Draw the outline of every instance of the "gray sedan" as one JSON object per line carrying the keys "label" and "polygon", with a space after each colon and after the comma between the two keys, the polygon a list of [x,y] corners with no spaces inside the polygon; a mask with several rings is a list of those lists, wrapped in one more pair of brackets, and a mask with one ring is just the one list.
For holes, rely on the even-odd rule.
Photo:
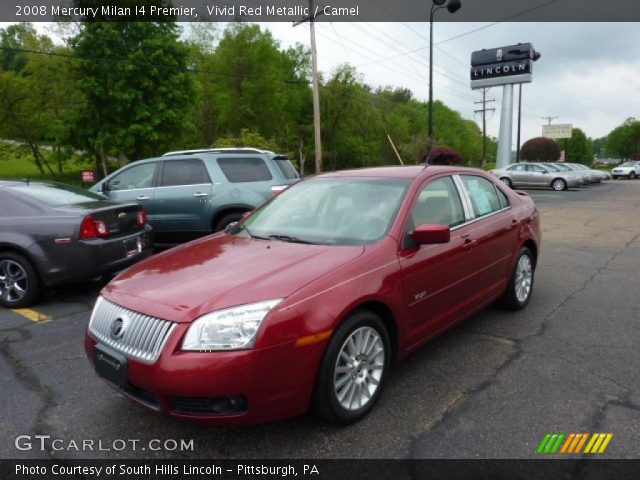
{"label": "gray sedan", "polygon": [[523,187],[549,187],[557,191],[561,191],[581,186],[581,181],[576,175],[562,171],[552,171],[539,163],[520,162],[501,169],[492,170],[491,173],[496,176],[504,183],[512,188]]}
{"label": "gray sedan", "polygon": [[133,203],[118,204],[78,188],[53,182],[0,181],[0,288],[0,305],[10,308],[26,307],[36,302],[45,288],[73,282],[85,281],[100,275],[120,270],[149,255],[152,249],[151,227],[147,224],[146,213],[140,205]]}

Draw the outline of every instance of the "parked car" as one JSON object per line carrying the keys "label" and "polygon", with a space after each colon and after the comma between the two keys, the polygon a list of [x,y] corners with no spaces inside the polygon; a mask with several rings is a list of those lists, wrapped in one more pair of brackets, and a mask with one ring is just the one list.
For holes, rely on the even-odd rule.
{"label": "parked car", "polygon": [[563,163],[568,167],[577,171],[584,173],[588,177],[590,184],[596,184],[601,183],[603,178],[598,171],[593,170],[586,166],[581,164],[569,163]]}
{"label": "parked car", "polygon": [[587,173],[581,170],[567,166],[564,162],[557,162],[552,164],[556,168],[568,175],[572,175],[579,179],[581,183],[581,186],[585,187],[592,184],[592,180],[591,176]]}
{"label": "parked car", "polygon": [[539,163],[520,162],[504,168],[492,170],[490,173],[499,178],[503,183],[511,188],[526,187],[549,187],[557,191],[561,191],[580,186],[582,182],[575,175],[564,172],[552,171]]}
{"label": "parked car", "polygon": [[611,180],[611,175],[606,171],[589,167],[583,164],[570,163],[573,165],[579,167],[584,170],[599,177],[600,181],[609,180]]}
{"label": "parked car", "polygon": [[374,407],[388,378],[390,365],[496,300],[511,309],[522,309],[530,302],[541,237],[538,211],[527,193],[512,191],[484,171],[460,167],[413,166],[363,169],[322,174],[294,184],[229,229],[161,253],[122,273],[102,290],[92,313],[85,336],[85,350],[98,375],[119,392],[148,408],[180,418],[220,424],[265,422],[298,415],[311,409],[331,422],[350,423],[360,419]]}
{"label": "parked car", "polygon": [[628,161],[614,168],[611,173],[613,179],[617,179],[622,177],[626,177],[630,179],[634,179],[640,176],[640,161]]}
{"label": "parked car", "polygon": [[92,187],[91,191],[102,194],[113,200],[138,202],[146,208],[154,232],[165,238],[177,234],[198,236],[221,230],[231,223],[238,221],[244,213],[250,211],[287,186],[299,180],[298,174],[288,158],[271,152],[248,148],[235,149],[213,149],[170,152],[161,157],[134,162],[120,169]]}
{"label": "parked car", "polygon": [[54,182],[0,181],[0,279],[0,305],[11,308],[26,307],[36,303],[44,288],[88,280],[97,276],[120,270],[149,255],[153,246],[151,228],[147,223],[146,213],[142,207],[133,203],[118,204],[76,187]]}

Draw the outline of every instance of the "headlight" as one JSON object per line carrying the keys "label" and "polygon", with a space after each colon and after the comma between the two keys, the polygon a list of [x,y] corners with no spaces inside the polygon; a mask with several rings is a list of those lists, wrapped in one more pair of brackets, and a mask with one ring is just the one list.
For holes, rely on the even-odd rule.
{"label": "headlight", "polygon": [[264,318],[283,299],[275,299],[266,301],[245,305],[217,311],[204,315],[193,322],[189,328],[182,344],[182,350],[193,351],[234,350],[252,348],[259,328]]}

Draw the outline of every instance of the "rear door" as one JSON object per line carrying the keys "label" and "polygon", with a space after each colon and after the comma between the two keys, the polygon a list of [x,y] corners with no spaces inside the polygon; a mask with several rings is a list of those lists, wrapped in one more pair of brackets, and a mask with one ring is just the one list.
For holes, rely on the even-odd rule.
{"label": "rear door", "polygon": [[[399,258],[402,275],[404,301],[409,321],[410,345],[416,345],[432,335],[454,323],[472,308],[475,303],[473,298],[477,289],[477,258],[471,233],[471,227],[466,224],[468,216],[455,181],[451,175],[429,180],[422,188],[414,203],[405,228],[406,236],[399,253]],[[423,224],[445,224],[451,227],[451,240],[445,244],[417,246],[409,235],[417,226]]]}
{"label": "rear door", "polygon": [[154,227],[158,232],[194,232],[211,231],[211,203],[212,181],[201,158],[167,160],[163,161],[155,200],[156,220]]}
{"label": "rear door", "polygon": [[126,167],[119,173],[110,178],[108,183],[109,187],[108,195],[109,199],[121,202],[132,202],[141,204],[147,211],[150,224],[154,225],[155,215],[155,205],[154,201],[155,193],[155,184],[159,168],[159,162],[150,162],[148,163],[136,164]]}
{"label": "rear door", "polygon": [[517,243],[517,221],[509,203],[508,197],[492,182],[481,176],[467,174],[460,176],[466,194],[470,201],[474,217],[469,234],[475,241],[475,253],[478,263],[478,284],[480,296],[480,300],[503,290],[510,273],[511,263]]}
{"label": "rear door", "polygon": [[529,182],[530,180],[526,168],[526,164],[517,164],[508,168],[509,173],[509,177],[510,177],[514,185],[523,185],[525,186],[530,184]]}

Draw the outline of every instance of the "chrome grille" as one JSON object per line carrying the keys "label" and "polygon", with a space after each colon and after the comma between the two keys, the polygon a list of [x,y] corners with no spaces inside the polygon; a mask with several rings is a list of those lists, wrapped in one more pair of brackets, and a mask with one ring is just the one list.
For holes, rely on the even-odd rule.
{"label": "chrome grille", "polygon": [[[176,324],[172,322],[145,315],[119,306],[99,296],[89,322],[89,332],[102,343],[127,356],[144,363],[151,364],[157,360]],[[116,319],[121,319],[120,326],[114,326]]]}

